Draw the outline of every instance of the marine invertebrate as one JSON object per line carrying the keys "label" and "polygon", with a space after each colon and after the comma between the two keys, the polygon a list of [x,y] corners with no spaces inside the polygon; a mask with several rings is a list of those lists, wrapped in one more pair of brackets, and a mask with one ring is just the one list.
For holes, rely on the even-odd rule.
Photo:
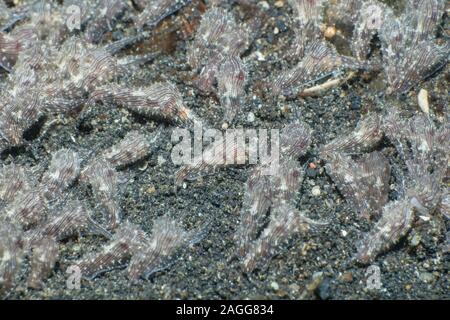
{"label": "marine invertebrate", "polygon": [[384,132],[382,126],[382,117],[377,114],[369,114],[361,120],[353,131],[343,134],[320,148],[320,155],[326,162],[325,167],[328,174],[335,182],[342,195],[352,204],[356,211],[365,218],[377,217],[388,198],[390,171],[390,166],[388,161],[380,152],[373,152],[363,155],[356,160],[352,159],[350,155],[357,155],[363,152],[371,151],[381,140],[384,136]]}
{"label": "marine invertebrate", "polygon": [[2,294],[12,288],[15,281],[15,277],[22,260],[23,253],[21,241],[21,229],[16,225],[7,221],[3,221],[0,225],[0,252],[1,256],[0,263],[0,293]]}
{"label": "marine invertebrate", "polygon": [[[205,206],[212,219],[220,219],[210,242],[205,243],[206,254],[199,259],[186,259],[179,271],[197,272],[196,266],[203,264],[218,283],[238,271],[203,259],[219,256],[226,248],[235,251],[245,274],[267,267],[271,258],[288,247],[286,243],[322,222],[309,219],[308,208],[337,208],[330,215],[336,225],[319,239],[308,241],[308,248],[318,242],[317,255],[285,276],[290,280],[300,280],[332,260],[336,273],[347,267],[338,260],[347,256],[358,224],[344,226],[345,221],[366,217],[372,219],[363,222],[373,227],[358,245],[356,260],[364,264],[374,260],[421,222],[415,233],[427,227],[428,218],[433,220],[433,233],[443,226],[433,213],[448,214],[448,194],[445,189],[447,134],[434,126],[444,118],[442,84],[428,88],[430,100],[429,117],[440,117],[431,126],[421,116],[409,121],[397,116],[368,115],[351,134],[341,136],[321,148],[319,154],[327,173],[337,187],[331,190],[318,162],[308,164],[308,184],[316,177],[325,188],[299,206],[296,202],[303,187],[304,159],[316,155],[316,144],[310,152],[311,131],[302,123],[290,123],[282,132],[279,158],[273,153],[278,144],[273,138],[267,150],[259,149],[269,162],[252,162],[256,149],[246,148],[257,136],[240,136],[225,145],[213,136],[202,155],[179,169],[176,183],[237,163],[217,180],[198,181],[194,190],[184,190],[173,195],[169,188],[173,164],[161,161],[174,143],[164,136],[157,167],[152,167],[155,158],[146,159],[138,168],[144,172],[127,191],[126,209],[122,204],[122,186],[128,173],[121,170],[146,156],[152,145],[152,138],[133,130],[147,124],[139,115],[137,124],[122,108],[151,119],[149,127],[163,119],[165,126],[189,126],[201,122],[193,112],[217,119],[213,101],[220,101],[226,123],[231,124],[245,102],[249,117],[235,122],[259,128],[284,121],[286,114],[260,91],[261,77],[269,76],[271,93],[293,97],[316,96],[356,75],[356,70],[378,65],[378,50],[369,52],[381,42],[385,71],[396,72],[385,60],[400,61],[407,57],[412,64],[398,63],[397,70],[419,70],[420,78],[426,74],[406,50],[413,47],[406,41],[395,48],[391,22],[398,19],[400,28],[413,25],[428,35],[424,43],[435,42],[445,49],[445,36],[438,39],[427,25],[436,24],[434,2],[414,2],[423,13],[409,15],[414,22],[400,21],[388,6],[376,1],[338,1],[347,12],[335,22],[323,15],[323,8],[336,2],[290,0],[293,20],[285,19],[290,12],[286,1],[274,5],[251,0],[196,2],[168,23],[159,22],[189,1],[106,0],[49,2],[49,6],[28,6],[33,0],[20,1],[3,13],[0,0],[0,23],[5,41],[0,47],[8,67],[0,71],[0,289],[2,298],[14,289],[13,297],[51,297],[56,283],[63,283],[61,268],[73,263],[80,268],[83,276],[89,280],[115,268],[127,268],[118,278],[117,286],[149,276],[173,263],[178,255],[204,237],[207,227],[196,227],[197,210]],[[374,72],[364,74],[326,98],[288,101],[289,106],[296,105],[318,134],[326,137],[345,121],[351,121],[358,112],[352,100],[373,101],[372,85],[365,87],[372,76],[387,77]],[[291,35],[290,29],[296,34],[292,44],[295,57],[284,62],[287,68],[277,77],[272,49],[287,52],[285,35]],[[155,55],[130,56],[146,50],[148,45],[170,45],[150,67],[133,68]],[[239,198],[239,182],[245,175],[247,164],[252,165],[244,191],[240,220],[232,218]],[[189,223],[182,226],[175,213],[161,214],[173,202],[177,208],[189,206]],[[159,216],[149,226],[132,224],[146,217],[126,214],[139,207],[150,208],[149,216]],[[193,89],[184,62],[188,60],[200,89],[218,97],[206,100]],[[341,55],[350,28],[340,28],[347,18],[354,28],[351,43],[354,58]],[[191,297],[192,291],[178,291],[179,277],[170,277],[170,291],[162,297]],[[238,293],[225,292],[225,299],[258,290],[258,282],[242,281]],[[81,7],[80,25],[71,25],[66,9],[73,4]],[[394,80],[405,74],[392,75],[393,92],[401,92],[415,81]],[[270,278],[276,277],[293,261],[286,255],[287,262],[270,265],[281,270],[269,270]],[[116,139],[118,132],[132,132],[106,150],[101,139]],[[23,288],[42,288],[54,272],[59,274],[47,291],[39,292]],[[255,35],[260,13],[264,25],[251,48],[256,52],[247,54]],[[65,257],[72,251],[78,251],[78,245],[82,252],[93,252],[75,260]],[[324,21],[337,33],[322,40]],[[118,51],[145,38],[149,40],[124,52],[119,59]],[[343,208],[334,201],[340,193],[349,205]],[[384,111],[391,112],[391,101],[382,96]],[[156,279],[143,285],[148,289],[160,285]],[[69,296],[77,292],[58,288],[58,293]],[[139,294],[131,288],[113,294]],[[57,134],[47,134],[47,129],[56,124]],[[82,290],[86,296],[97,296],[97,291]],[[77,237],[92,234],[95,238],[78,241]],[[192,40],[185,41],[194,31],[199,21],[200,25]],[[55,157],[48,166],[46,152]],[[80,117],[86,110],[94,119]],[[54,145],[60,145],[65,149],[55,153]],[[341,105],[352,101],[351,111]],[[417,245],[415,252],[423,254],[422,245]],[[108,279],[89,284],[94,288]],[[297,298],[295,288],[286,293]],[[246,99],[247,85],[253,97]],[[171,37],[160,36],[166,28]],[[156,208],[153,203],[162,203],[165,208]],[[358,215],[344,216],[353,209]],[[330,238],[342,233],[343,237],[337,240]],[[229,245],[233,235],[237,246]],[[72,248],[72,237],[79,244]],[[273,291],[278,295],[287,288]]]}
{"label": "marine invertebrate", "polygon": [[92,279],[108,271],[127,266],[127,273],[129,278],[136,281],[140,277],[147,278],[152,274],[166,267],[170,259],[178,251],[201,240],[205,233],[204,228],[196,229],[189,231],[185,231],[176,221],[164,216],[155,220],[153,224],[152,232],[150,237],[136,225],[126,222],[117,229],[110,242],[103,247],[99,252],[91,253],[74,264],[80,268],[82,276],[88,279]]}
{"label": "marine invertebrate", "polygon": [[0,127],[2,141],[0,149],[21,145],[23,141],[23,133],[45,112],[68,111],[82,105],[86,98],[86,93],[112,78],[116,69],[113,58],[106,51],[86,48],[80,41],[73,39],[64,43],[60,51],[50,51],[45,47],[42,52],[39,47],[22,52],[18,64],[8,78],[6,90],[2,91],[3,99],[0,109],[2,116]]}
{"label": "marine invertebrate", "polygon": [[18,62],[13,71],[8,77],[6,89],[2,91],[3,99],[0,109],[2,116],[0,123],[0,150],[24,144],[23,133],[44,114],[63,113],[75,110],[85,105],[92,93],[116,78],[120,71],[134,63],[142,63],[142,56],[132,60],[128,57],[119,59],[113,56],[110,51],[115,52],[125,44],[100,47],[91,45],[76,37],[72,37],[64,42],[60,47],[36,46],[25,51],[21,52]]}
{"label": "marine invertebrate", "polygon": [[257,155],[255,149],[250,147],[248,155],[245,153],[246,145],[245,140],[247,136],[249,139],[249,146],[254,146],[257,137],[253,133],[247,134],[243,132],[232,132],[223,139],[222,137],[215,140],[208,145],[202,153],[194,155],[194,156],[189,163],[183,165],[175,174],[175,185],[177,186],[181,185],[184,180],[194,180],[199,177],[213,172],[230,164],[243,165],[247,163]]}
{"label": "marine invertebrate", "polygon": [[4,1],[0,2],[0,31],[4,32],[8,32],[12,30],[15,26],[24,20],[30,17],[33,13],[42,8],[42,2],[38,0],[27,3],[23,3],[19,6],[17,5],[10,8]]}
{"label": "marine invertebrate", "polygon": [[[53,269],[58,257],[58,242],[81,232],[96,233],[109,238],[110,234],[102,225],[91,218],[91,212],[81,201],[69,201],[65,206],[63,193],[76,180],[90,185],[101,210],[107,214],[107,228],[114,229],[120,225],[121,212],[118,202],[119,184],[124,182],[116,169],[124,167],[148,154],[152,140],[136,132],[130,132],[121,142],[91,159],[82,170],[78,154],[68,150],[61,150],[55,154],[47,172],[40,179],[38,184],[28,181],[29,171],[11,164],[2,170],[0,178],[4,183],[13,176],[15,182],[11,184],[1,183],[1,200],[6,204],[2,210],[3,225],[11,230],[11,234],[2,233],[0,241],[2,250],[1,288],[4,293],[13,288],[15,275],[23,259],[29,258],[31,269],[27,285],[37,289]],[[99,92],[106,92],[106,84],[117,77],[119,69],[132,63],[146,61],[143,57],[117,59],[111,55],[129,44],[138,41],[143,37],[133,37],[101,47],[92,45],[77,37],[65,38],[68,34],[65,24],[61,25],[62,10],[73,2],[67,1],[64,7],[54,6],[43,6],[40,10],[32,11],[27,22],[11,34],[5,34],[1,47],[5,62],[10,72],[2,94],[4,98],[0,110],[2,115],[0,123],[1,141],[0,150],[23,144],[23,133],[45,113],[68,112],[84,105],[90,97],[98,97]],[[176,118],[182,121],[192,120],[193,114],[183,105],[181,96],[174,85],[168,84],[154,84],[149,90],[150,98],[142,96],[142,101],[155,110],[142,110],[142,106],[130,100],[140,96],[138,92],[128,89],[115,97],[120,101],[128,91],[130,96],[126,103],[144,113],[165,117],[170,120]],[[106,29],[104,25],[114,23],[127,7],[122,0],[112,3],[108,2],[99,3],[83,11],[82,24],[86,31],[85,38],[90,42],[99,42]],[[47,30],[53,28],[61,31],[59,39],[48,37]],[[92,20],[92,13],[100,11],[106,11]],[[24,40],[16,35],[22,32]]]}
{"label": "marine invertebrate", "polygon": [[325,167],[328,174],[337,185],[341,193],[352,205],[359,214],[367,218],[379,215],[383,206],[387,203],[388,199],[390,172],[390,168],[388,160],[380,152],[373,152],[362,156],[362,157],[354,161],[347,155],[337,153],[329,156]]}
{"label": "marine invertebrate", "polygon": [[353,33],[353,37],[351,43],[353,54],[358,60],[366,60],[370,52],[371,41],[377,32],[381,30],[386,22],[386,17],[392,14],[392,10],[385,5],[377,1],[369,1],[367,2],[361,3],[358,12]]}
{"label": "marine invertebrate", "polygon": [[331,23],[336,24],[336,23],[344,25],[354,25],[355,21],[358,19],[361,6],[363,5],[363,1],[359,0],[349,0],[345,1],[339,1],[330,3],[327,9],[327,16]]}
{"label": "marine invertebrate", "polygon": [[5,3],[4,2],[0,2],[0,21],[3,24],[4,21],[8,19],[9,19],[10,15],[9,9]]}
{"label": "marine invertebrate", "polygon": [[114,27],[119,21],[121,16],[129,9],[127,1],[121,0],[103,0],[98,3],[95,9],[94,18],[90,21],[86,27],[85,33],[85,37],[88,42],[93,43],[99,43],[103,38],[106,32],[111,31]]}
{"label": "marine invertebrate", "polygon": [[240,100],[244,93],[245,80],[247,72],[244,64],[240,57],[249,46],[253,40],[258,22],[257,18],[247,23],[238,24],[230,12],[225,9],[218,7],[212,7],[203,14],[201,22],[198,28],[194,39],[189,47],[188,56],[188,62],[194,71],[199,74],[198,78],[196,83],[200,90],[207,92],[215,92],[215,82],[218,81],[218,94],[225,112],[225,120],[230,122],[239,109],[240,105]]}
{"label": "marine invertebrate", "polygon": [[244,90],[246,75],[245,65],[239,56],[230,56],[225,58],[219,68],[217,76],[218,80],[218,94],[221,101],[221,105],[225,106],[224,120],[229,123],[233,119],[240,108],[242,98],[245,94]]}
{"label": "marine invertebrate", "polygon": [[158,132],[152,137],[147,137],[137,131],[132,131],[127,133],[123,139],[118,143],[103,151],[99,158],[105,158],[113,167],[120,168],[133,163],[149,154],[150,150],[151,144],[159,133]]}
{"label": "marine invertebrate", "polygon": [[306,46],[303,59],[295,66],[288,70],[282,71],[279,75],[274,78],[273,82],[270,86],[272,90],[272,95],[277,95],[281,94],[287,96],[294,96],[300,93],[306,86],[339,73],[339,70],[346,69],[357,69],[366,67],[354,59],[350,57],[339,55],[333,46],[321,40],[316,40],[311,42]]}
{"label": "marine invertebrate", "polygon": [[[272,95],[282,95],[293,97],[299,94],[303,96],[316,96],[329,89],[340,85],[355,75],[355,71],[361,69],[367,70],[372,68],[371,64],[359,58],[359,53],[356,49],[356,58],[339,54],[333,45],[324,40],[321,28],[323,24],[324,2],[320,0],[292,0],[288,2],[294,10],[294,24],[296,36],[291,49],[286,56],[291,61],[296,62],[295,66],[283,71],[278,75],[267,81]],[[375,16],[373,6],[361,8],[360,3],[353,8],[355,17],[361,16],[368,20]],[[359,39],[365,37],[364,31],[375,29],[370,23],[361,24],[361,34],[355,37],[358,44],[365,46],[367,41]],[[353,70],[345,76],[341,76],[344,70]],[[359,15],[360,10],[364,11]]]}
{"label": "marine invertebrate", "polygon": [[[120,220],[120,208],[118,204],[118,185],[126,181],[119,181],[116,168],[121,168],[140,159],[149,153],[152,140],[137,132],[130,132],[118,143],[100,153],[88,161],[86,166],[82,169],[79,154],[65,148],[54,153],[49,166],[35,186],[26,169],[13,164],[3,167],[0,176],[0,196],[5,205],[1,210],[1,225],[5,228],[4,232],[0,230],[0,245],[2,257],[0,261],[0,289],[5,293],[13,287],[15,275],[24,259],[28,256],[30,263],[30,273],[27,284],[33,288],[40,288],[45,280],[53,270],[59,254],[58,242],[80,234],[98,234],[110,239],[111,235],[107,228],[112,229],[118,227]],[[70,200],[66,202],[62,193],[69,189],[79,177],[81,182],[88,182],[92,187],[95,198],[108,214],[106,227],[92,218],[92,211],[81,200]],[[4,182],[14,176],[14,183],[10,184]],[[10,229],[9,235],[5,229]]]}
{"label": "marine invertebrate", "polygon": [[1,32],[0,30],[0,67],[10,72],[11,72],[18,59],[20,53],[31,45],[36,38],[34,31],[30,29],[23,29],[19,30],[15,30],[11,33]]}
{"label": "marine invertebrate", "polygon": [[143,247],[146,239],[146,234],[136,225],[126,222],[118,228],[111,239],[109,244],[104,247],[100,252],[89,255],[80,260],[76,264],[80,269],[82,276],[86,278],[93,278],[102,273],[115,267],[122,266],[125,260],[131,257],[133,251]]}
{"label": "marine invertebrate", "polygon": [[[35,186],[31,186],[29,182],[27,184],[23,172],[20,178],[23,182],[14,184],[14,188],[15,194],[9,198],[9,203],[2,209],[1,224],[12,231],[9,235],[6,231],[0,238],[0,247],[3,247],[2,253],[1,270],[2,270],[0,287],[2,292],[9,290],[14,285],[14,277],[22,259],[28,250],[33,249],[35,245],[40,246],[39,241],[27,243],[25,240],[25,232],[34,228],[45,221],[50,202],[69,186],[76,178],[79,172],[79,159],[77,154],[68,150],[63,149],[55,154],[49,167],[40,180],[39,184]],[[1,175],[6,178],[18,170],[24,172],[13,165],[3,168],[7,172]],[[33,275],[32,280],[32,285],[37,284],[37,279]],[[45,254],[37,247],[36,255]],[[50,253],[49,258],[50,264],[54,259],[54,255]],[[40,261],[38,257],[32,265],[36,265]]]}
{"label": "marine invertebrate", "polygon": [[376,113],[371,113],[358,122],[355,129],[339,136],[335,139],[320,148],[320,154],[323,159],[333,155],[335,153],[356,154],[372,150],[381,140],[384,136],[383,123],[383,117]]}
{"label": "marine invertebrate", "polygon": [[55,264],[59,259],[59,246],[58,242],[75,236],[79,236],[81,233],[101,235],[107,238],[111,236],[101,225],[91,218],[91,213],[84,204],[77,200],[70,201],[63,207],[53,211],[44,223],[40,224],[37,228],[26,231],[23,236],[24,248],[30,256],[30,273],[27,282],[29,287],[37,289],[42,288],[44,282],[50,275],[54,268]]}
{"label": "marine invertebrate", "polygon": [[[99,46],[88,42],[98,43],[105,30],[105,25],[109,28],[128,7],[124,1],[89,3],[67,1],[61,6],[52,4],[38,6],[39,9],[31,10],[27,21],[14,29],[10,34],[0,33],[0,59],[6,69],[10,72],[2,94],[0,129],[0,151],[24,144],[23,133],[43,115],[73,111],[84,106],[90,95],[98,89],[114,80],[123,72],[129,72],[129,67],[152,59],[155,55],[147,54],[142,56],[118,58],[113,56],[126,46],[140,41],[148,35],[143,33],[137,36],[132,36],[104,46]],[[67,26],[64,22],[65,10],[73,4],[82,6],[81,26],[86,29],[84,38],[71,36]],[[170,90],[166,90],[167,94],[162,96],[170,100]],[[174,101],[180,98],[174,90]]]}
{"label": "marine invertebrate", "polygon": [[288,2],[293,9],[294,13],[294,17],[295,37],[292,48],[289,55],[299,59],[304,57],[306,48],[309,43],[313,41],[321,38],[320,24],[322,23],[323,17],[324,0],[289,0]]}
{"label": "marine invertebrate", "polygon": [[48,206],[48,202],[55,199],[62,192],[77,178],[80,168],[80,160],[77,154],[69,150],[63,149],[55,153],[48,169],[42,177],[39,184],[35,188],[31,188],[26,192],[19,193],[10,204],[6,205],[3,216],[17,223],[25,228],[29,228],[39,223],[44,219],[45,215],[43,214]]}
{"label": "marine invertebrate", "polygon": [[251,272],[258,268],[262,268],[266,267],[268,262],[278,253],[280,249],[291,237],[297,233],[309,230],[310,225],[320,223],[305,217],[302,213],[286,203],[284,203],[274,207],[269,224],[262,232],[259,238],[250,246],[248,254],[244,257],[243,264],[243,270],[246,272]]}
{"label": "marine invertebrate", "polygon": [[196,115],[184,105],[182,95],[174,84],[167,82],[155,83],[151,86],[139,88],[129,88],[128,86],[112,84],[101,87],[92,92],[91,96],[91,100],[97,100],[110,101],[126,108],[141,115],[157,119],[162,119],[174,123],[191,123],[198,119]]}
{"label": "marine invertebrate", "polygon": [[138,29],[142,29],[146,26],[150,28],[156,27],[162,20],[171,15],[182,8],[191,2],[193,0],[164,0],[150,1],[140,1],[140,6],[143,7],[143,11],[135,18],[135,24]]}
{"label": "marine invertebrate", "polygon": [[27,178],[26,170],[22,167],[13,164],[9,164],[11,165],[4,166],[0,172],[0,200],[2,205],[11,202],[18,193],[29,190],[31,186]]}
{"label": "marine invertebrate", "polygon": [[[244,200],[241,211],[240,224],[234,237],[237,244],[237,255],[242,259],[244,272],[251,272],[255,269],[265,267],[272,257],[279,251],[280,247],[296,233],[302,231],[306,231],[310,225],[321,224],[308,218],[295,207],[295,195],[303,180],[303,171],[297,159],[306,153],[310,145],[311,131],[304,123],[290,123],[283,128],[280,139],[280,157],[279,170],[266,172],[264,166],[272,165],[269,163],[255,168],[251,173],[246,185]],[[265,217],[270,208],[271,214],[269,224],[261,232]],[[257,237],[260,230],[262,235]]]}
{"label": "marine invertebrate", "polygon": [[106,32],[111,31],[129,7],[126,1],[122,0],[107,0],[91,1],[69,0],[60,5],[53,3],[38,1],[21,7],[12,16],[16,19],[9,22],[9,25],[15,24],[19,18],[23,21],[15,29],[31,29],[36,33],[36,38],[51,46],[63,43],[70,35],[74,35],[79,30],[84,30],[84,39],[91,43],[100,43]]}
{"label": "marine invertebrate", "polygon": [[446,63],[448,56],[449,49],[448,44],[439,45],[434,41],[436,29],[444,10],[444,1],[438,0],[427,1],[417,0],[408,0],[405,11],[401,16],[397,17],[389,13],[380,32],[380,37],[382,44],[383,57],[385,74],[389,85],[388,92],[397,94],[406,92],[440,68]]}
{"label": "marine invertebrate", "polygon": [[[381,211],[381,216],[375,224],[373,229],[359,243],[355,259],[359,262],[365,264],[369,263],[381,253],[389,249],[412,229],[417,214],[426,215],[432,214],[445,206],[440,204],[445,200],[445,189],[441,185],[447,168],[450,133],[447,122],[438,130],[430,119],[422,115],[417,115],[409,119],[402,119],[396,111],[383,118],[381,122],[364,119],[355,132],[348,137],[339,137],[323,148],[322,155],[327,162],[326,167],[327,171],[336,183],[346,199],[355,206],[360,212],[377,216]],[[348,156],[332,152],[348,152],[366,149],[381,139],[383,133],[395,146],[407,169],[397,177],[400,181],[397,190],[398,196],[396,200],[387,202],[388,192],[387,182],[389,178],[389,166],[387,162],[374,153],[364,156],[361,160],[354,161]],[[377,123],[371,131],[368,122]]]}
{"label": "marine invertebrate", "polygon": [[115,168],[122,168],[146,156],[150,152],[151,144],[157,136],[150,138],[136,131],[130,132],[117,144],[97,155],[91,160],[81,173],[81,181],[90,184],[93,191],[94,197],[107,216],[107,224],[109,229],[113,229],[118,226],[121,218],[120,213],[121,211],[118,204],[119,184],[124,181],[119,175]]}
{"label": "marine invertebrate", "polygon": [[433,74],[447,62],[449,48],[448,43],[438,44],[435,38],[438,25],[444,12],[445,1],[437,0],[428,1],[416,0],[406,0],[405,10],[397,17],[391,8],[380,2],[375,0],[365,2],[358,0],[353,1],[344,1],[339,4],[334,11],[336,18],[354,26],[351,48],[355,57],[362,61],[367,59],[369,55],[371,42],[377,33],[381,42],[382,66],[388,87],[387,92],[391,94],[404,94],[420,82]]}

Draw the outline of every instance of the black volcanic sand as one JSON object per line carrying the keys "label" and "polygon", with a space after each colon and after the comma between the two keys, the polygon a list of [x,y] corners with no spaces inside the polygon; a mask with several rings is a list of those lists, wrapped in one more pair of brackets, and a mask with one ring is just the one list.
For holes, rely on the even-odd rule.
{"label": "black volcanic sand", "polygon": [[[397,105],[407,114],[419,113],[417,94],[421,87],[430,91],[431,117],[440,123],[448,110],[448,80],[450,75],[448,67],[429,80],[398,100],[382,98],[383,89],[382,74],[360,75],[339,88],[331,90],[321,97],[289,100],[281,98],[270,100],[260,90],[264,79],[291,65],[280,58],[289,46],[293,33],[289,19],[291,11],[285,0],[282,8],[274,6],[275,1],[267,1],[269,8],[263,8],[264,21],[261,33],[243,58],[249,70],[246,102],[233,127],[256,128],[277,128],[299,117],[314,129],[312,149],[301,161],[305,164],[315,162],[318,169],[308,170],[298,196],[298,208],[312,218],[330,221],[328,225],[294,237],[288,247],[271,261],[267,269],[248,275],[242,274],[240,262],[230,259],[235,249],[233,237],[239,223],[239,213],[249,166],[229,167],[194,181],[189,181],[175,193],[173,181],[177,167],[170,160],[171,144],[170,139],[171,127],[139,116],[112,105],[87,106],[81,116],[48,117],[41,122],[53,124],[47,131],[45,125],[38,125],[29,132],[30,145],[2,155],[1,162],[37,166],[41,173],[48,164],[52,153],[63,147],[78,150],[85,155],[89,150],[99,151],[117,142],[131,129],[150,134],[158,130],[163,131],[153,146],[153,152],[149,157],[121,171],[130,181],[124,186],[120,202],[125,218],[139,225],[149,233],[155,218],[168,214],[181,220],[186,228],[192,229],[210,220],[212,228],[203,241],[181,254],[174,264],[146,280],[130,284],[123,269],[109,272],[92,281],[82,281],[80,290],[68,290],[66,284],[66,267],[87,253],[98,249],[107,240],[91,235],[61,243],[61,260],[41,291],[27,289],[25,279],[29,268],[24,264],[21,281],[8,298],[15,299],[320,299],[444,299],[449,297],[449,261],[442,249],[449,224],[441,214],[435,214],[431,220],[420,224],[395,247],[374,262],[381,270],[381,289],[370,290],[366,288],[367,268],[350,263],[356,243],[375,223],[361,220],[341,196],[316,156],[318,147],[341,133],[354,128],[358,120],[369,112],[384,112]],[[156,32],[163,34],[129,50],[163,48],[163,53],[136,72],[127,82],[138,85],[147,85],[156,81],[171,80],[183,93],[185,104],[215,128],[222,128],[222,112],[216,97],[201,95],[193,85],[190,69],[186,62],[186,42],[193,38],[185,21],[192,19],[192,28],[197,22],[203,5],[195,2],[163,22]],[[89,189],[74,186],[67,197],[83,199],[94,205]],[[395,163],[397,159],[395,149],[385,141],[379,148]],[[235,5],[232,10],[240,20],[248,18],[253,10]],[[119,38],[132,32],[125,22],[110,37]],[[348,50],[343,42],[336,41],[340,52]],[[312,190],[314,186],[320,187],[320,195],[314,197]],[[380,56],[375,42],[373,56]],[[257,61],[258,50],[265,61]],[[256,116],[249,122],[250,111]],[[167,162],[157,161],[162,156]],[[392,186],[397,182],[392,176]]]}

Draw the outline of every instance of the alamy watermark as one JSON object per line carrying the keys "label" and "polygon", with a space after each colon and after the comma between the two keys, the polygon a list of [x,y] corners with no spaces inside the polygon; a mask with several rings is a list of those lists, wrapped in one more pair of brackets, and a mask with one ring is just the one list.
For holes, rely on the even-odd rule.
{"label": "alamy watermark", "polygon": [[72,265],[74,266],[70,266],[66,269],[66,273],[68,276],[66,281],[66,285],[67,289],[72,290],[79,290],[81,287],[81,276],[82,276],[80,268],[78,266]]}
{"label": "alamy watermark", "polygon": [[370,290],[379,290],[382,288],[381,275],[381,271],[379,266],[375,265],[372,265],[367,268],[365,275],[366,277],[366,288]]}
{"label": "alamy watermark", "polygon": [[75,5],[71,5],[67,7],[66,12],[65,12],[67,17],[66,24],[66,25],[71,32],[74,30],[80,30],[81,28],[81,9],[79,6]]}
{"label": "alamy watermark", "polygon": [[257,164],[261,166],[261,174],[266,175],[275,175],[278,173],[280,157],[280,130],[276,129],[228,129],[223,132],[217,129],[204,129],[201,123],[194,124],[193,136],[190,130],[182,128],[177,128],[173,130],[171,140],[174,145],[171,154],[171,161],[176,165],[184,165],[197,166],[202,164],[209,165],[216,165],[220,166],[229,165]]}

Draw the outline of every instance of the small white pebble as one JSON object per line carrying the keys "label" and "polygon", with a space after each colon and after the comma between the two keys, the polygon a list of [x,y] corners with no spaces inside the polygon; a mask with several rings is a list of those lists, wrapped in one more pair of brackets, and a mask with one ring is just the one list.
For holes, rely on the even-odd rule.
{"label": "small white pebble", "polygon": [[284,6],[284,2],[282,1],[277,1],[274,3],[275,7],[280,8]]}
{"label": "small white pebble", "polygon": [[276,291],[279,290],[279,286],[277,282],[273,281],[270,285],[272,289]]}
{"label": "small white pebble", "polygon": [[255,54],[257,58],[258,61],[264,61],[266,60],[264,55],[259,51],[256,51]]}
{"label": "small white pebble", "polygon": [[269,3],[266,1],[261,1],[257,4],[263,8],[263,9],[268,10],[270,7]]}
{"label": "small white pebble", "polygon": [[424,89],[422,89],[419,91],[418,98],[418,103],[420,108],[425,114],[429,114],[429,108],[428,95],[428,91]]}
{"label": "small white pebble", "polygon": [[253,112],[249,112],[247,117],[247,121],[249,122],[253,122],[255,120],[255,116]]}
{"label": "small white pebble", "polygon": [[346,230],[341,230],[341,233],[343,237],[346,237],[348,233]]}
{"label": "small white pebble", "polygon": [[163,156],[159,155],[158,158],[158,164],[161,165],[165,163],[166,161]]}
{"label": "small white pebble", "polygon": [[318,186],[314,186],[316,187],[313,187],[311,191],[313,196],[320,196],[321,192],[320,187]]}
{"label": "small white pebble", "polygon": [[185,183],[184,182],[182,186],[184,190],[185,189],[187,188],[187,184]]}
{"label": "small white pebble", "polygon": [[273,31],[274,34],[278,34],[279,32],[279,30],[276,26]]}

